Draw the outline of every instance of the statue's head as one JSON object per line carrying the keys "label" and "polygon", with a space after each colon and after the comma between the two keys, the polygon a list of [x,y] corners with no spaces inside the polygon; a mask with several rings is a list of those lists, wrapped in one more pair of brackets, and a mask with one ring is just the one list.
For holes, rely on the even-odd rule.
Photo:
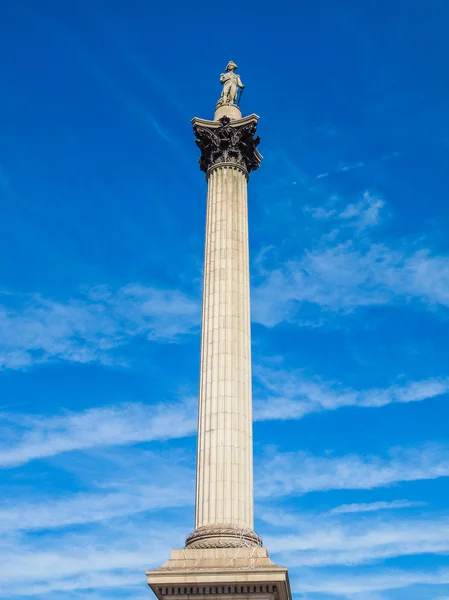
{"label": "statue's head", "polygon": [[226,67],[226,71],[235,71],[238,67],[234,62],[235,61],[231,61],[233,60],[229,61]]}

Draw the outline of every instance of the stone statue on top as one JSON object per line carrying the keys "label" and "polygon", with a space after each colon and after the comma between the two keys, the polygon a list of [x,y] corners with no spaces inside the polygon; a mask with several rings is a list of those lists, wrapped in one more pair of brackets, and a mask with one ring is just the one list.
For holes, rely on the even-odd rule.
{"label": "stone statue on top", "polygon": [[234,104],[236,103],[239,87],[243,92],[244,86],[240,78],[240,75],[235,72],[238,67],[233,61],[229,61],[226,67],[226,72],[220,75],[220,81],[223,85],[222,93],[220,98],[217,103],[217,107],[227,104]]}

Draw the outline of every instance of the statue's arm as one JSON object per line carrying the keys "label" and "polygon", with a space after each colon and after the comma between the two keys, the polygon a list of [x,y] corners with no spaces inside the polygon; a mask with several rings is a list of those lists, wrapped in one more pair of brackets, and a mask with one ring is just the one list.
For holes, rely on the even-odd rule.
{"label": "statue's arm", "polygon": [[237,84],[238,86],[239,87],[243,89],[245,87],[242,82],[240,78],[240,76],[238,76]]}
{"label": "statue's arm", "polygon": [[228,78],[228,74],[226,73],[224,73],[220,75],[220,81],[222,84],[226,82]]}

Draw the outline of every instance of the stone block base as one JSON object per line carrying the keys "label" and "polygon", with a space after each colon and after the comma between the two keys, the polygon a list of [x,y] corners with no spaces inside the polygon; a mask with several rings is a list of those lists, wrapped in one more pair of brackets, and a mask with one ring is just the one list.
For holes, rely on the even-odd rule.
{"label": "stone block base", "polygon": [[147,583],[159,600],[192,600],[192,595],[198,600],[209,600],[213,597],[228,600],[292,600],[287,570],[274,564],[268,556],[267,550],[263,547],[241,548],[190,549],[173,550],[171,558],[160,568],[147,572]]}
{"label": "stone block base", "polygon": [[242,114],[239,108],[236,104],[223,104],[217,103],[216,110],[214,116],[214,120],[217,121],[224,116],[228,116],[232,120],[237,120],[242,118]]}

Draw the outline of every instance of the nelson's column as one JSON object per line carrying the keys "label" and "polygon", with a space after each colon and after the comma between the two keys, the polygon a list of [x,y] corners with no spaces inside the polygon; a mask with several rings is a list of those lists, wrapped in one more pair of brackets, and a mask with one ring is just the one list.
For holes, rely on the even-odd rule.
{"label": "nelson's column", "polygon": [[270,559],[260,537],[254,532],[253,511],[252,403],[247,188],[250,172],[258,168],[262,158],[257,149],[259,138],[255,137],[258,115],[252,114],[243,118],[236,102],[238,92],[243,86],[235,63],[230,61],[220,79],[224,89],[216,106],[214,120],[194,118],[192,122],[197,144],[201,152],[199,163],[208,183],[202,323],[196,489],[195,530],[187,537],[185,548],[172,551],[171,558],[162,567],[146,573],[148,584],[159,600],[186,599],[192,595],[199,598],[225,597],[229,600],[292,600],[287,570],[274,564]]}

